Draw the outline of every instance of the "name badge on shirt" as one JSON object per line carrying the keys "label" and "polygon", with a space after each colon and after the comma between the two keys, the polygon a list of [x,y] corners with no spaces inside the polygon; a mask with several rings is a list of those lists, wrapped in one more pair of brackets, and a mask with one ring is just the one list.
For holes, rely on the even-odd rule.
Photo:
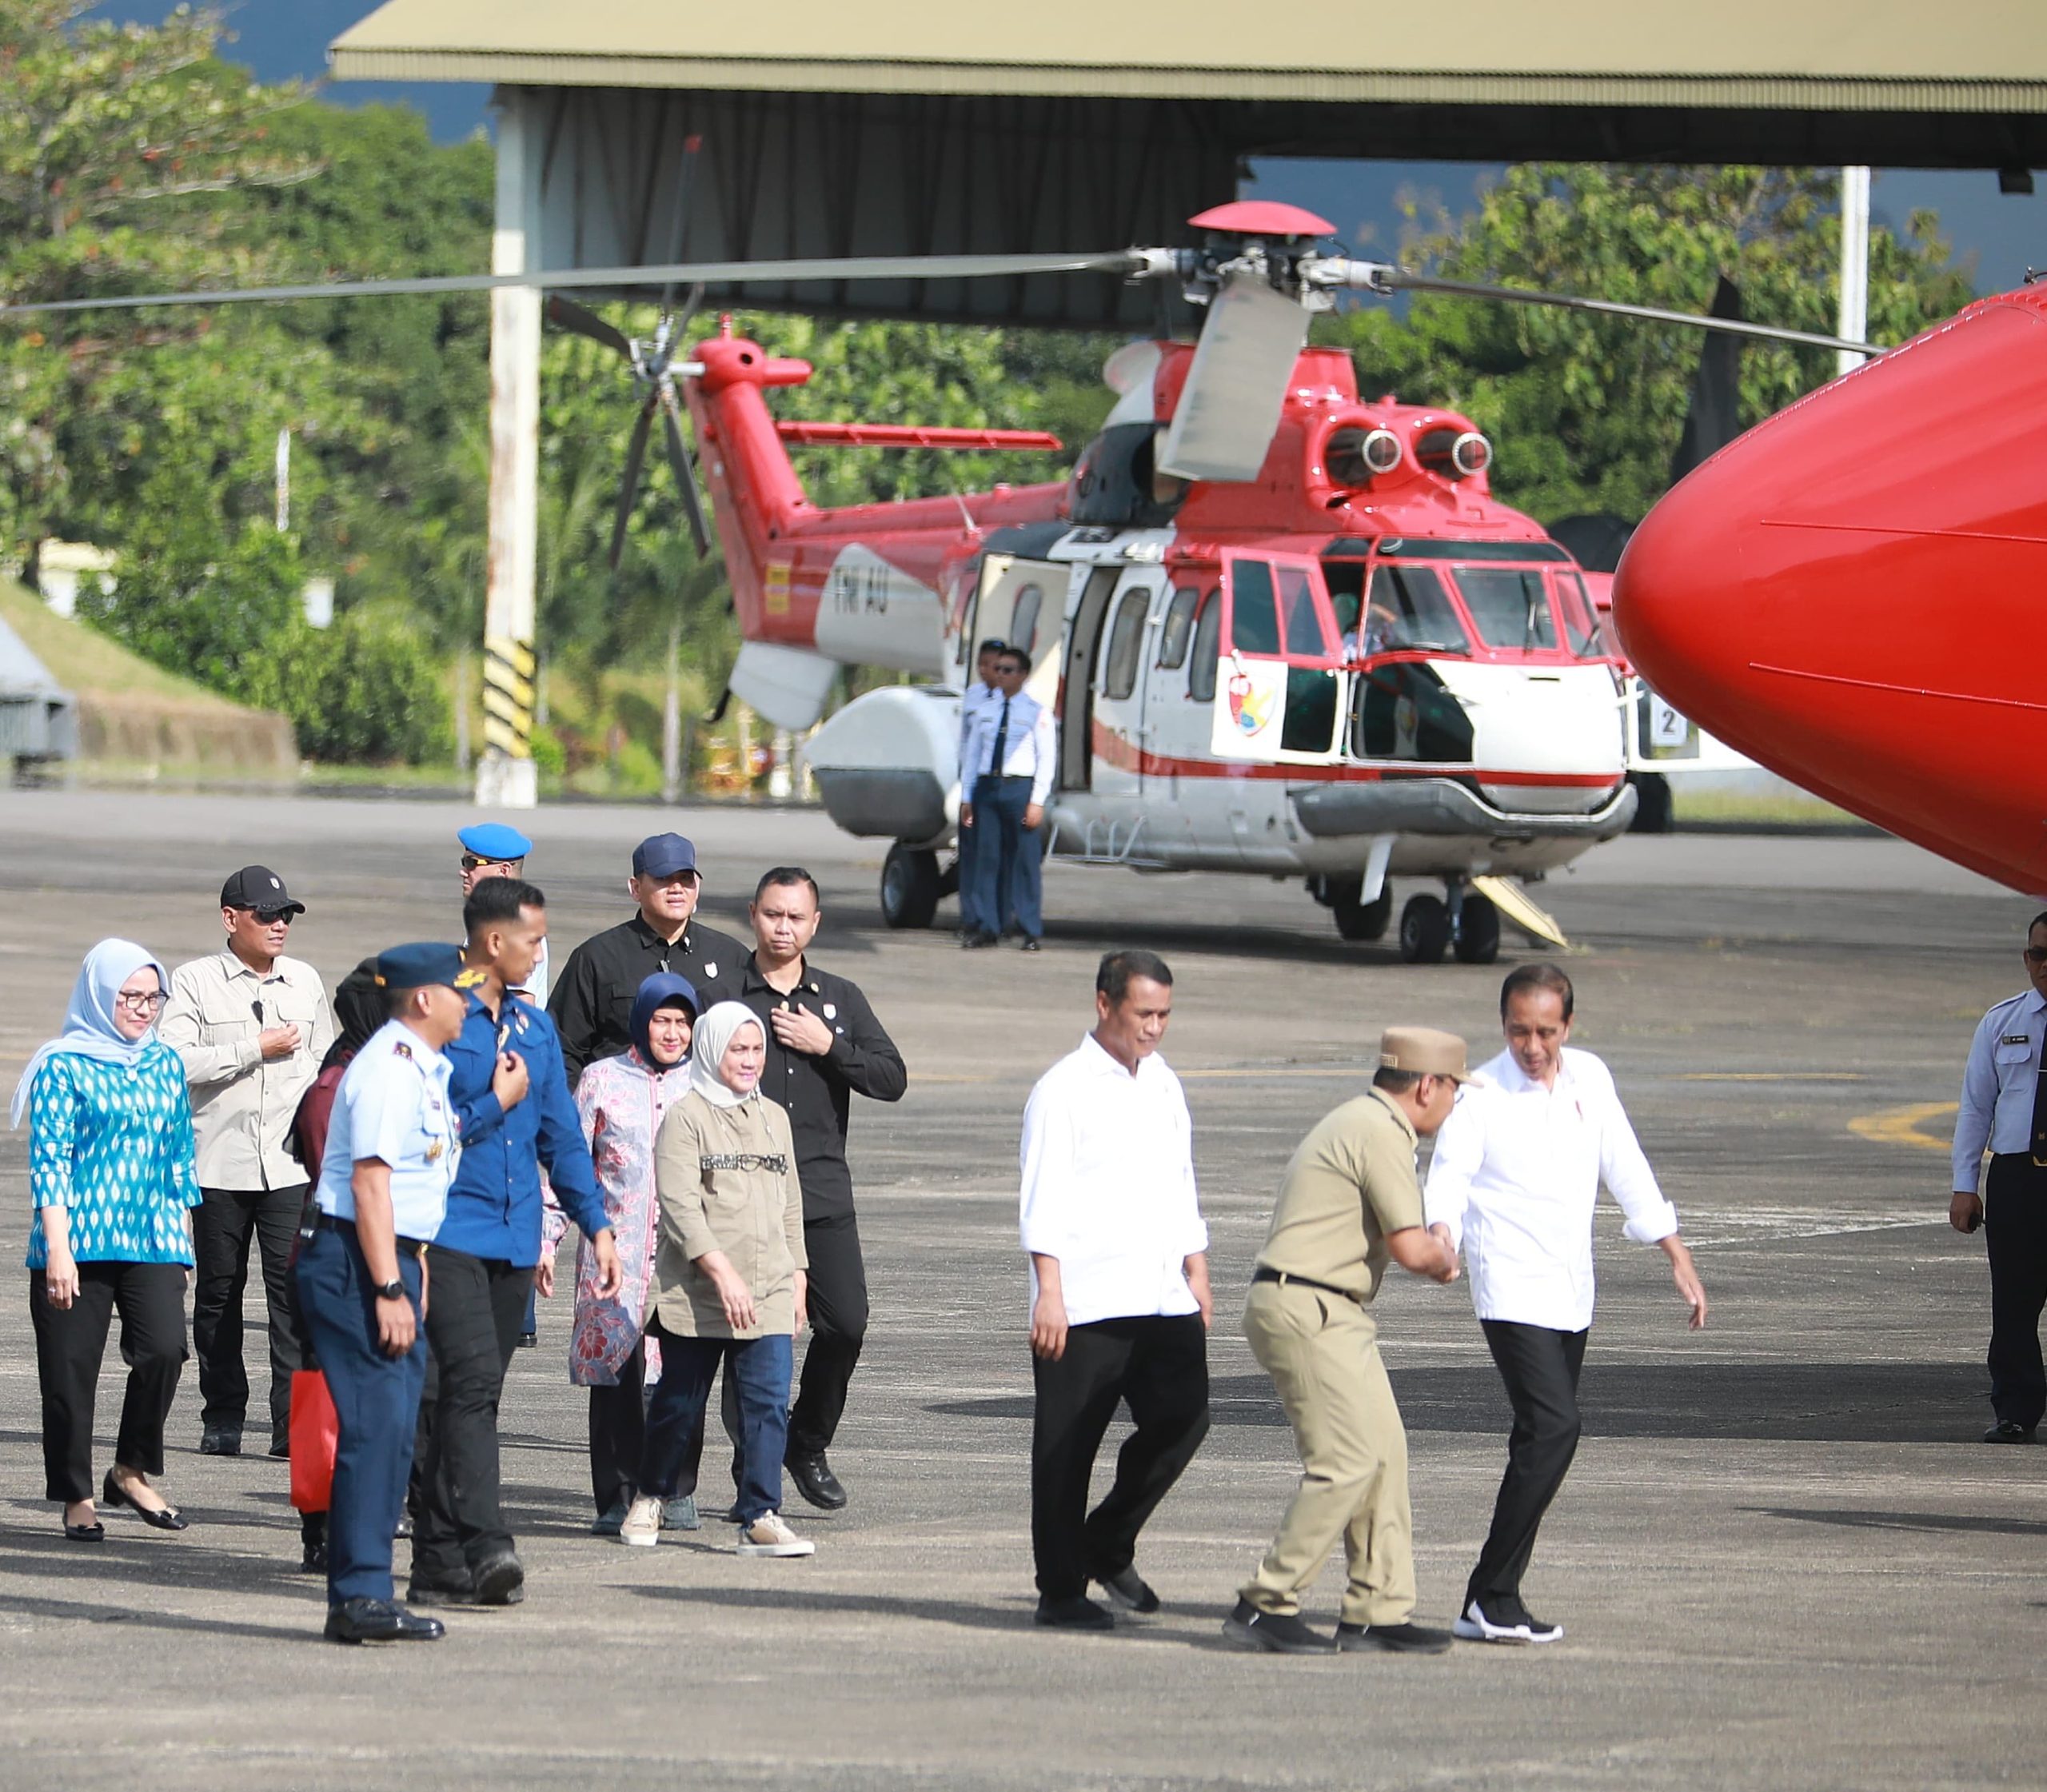
{"label": "name badge on shirt", "polygon": [[2002,1036],[1998,1043],[2001,1046],[2029,1046],[2032,1043],[2029,1035],[2021,1034]]}

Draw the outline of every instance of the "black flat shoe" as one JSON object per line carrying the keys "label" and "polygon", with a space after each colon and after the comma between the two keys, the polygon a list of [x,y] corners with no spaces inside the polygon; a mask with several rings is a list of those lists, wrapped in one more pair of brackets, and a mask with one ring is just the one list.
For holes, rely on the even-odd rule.
{"label": "black flat shoe", "polygon": [[1108,1610],[1082,1594],[1060,1598],[1041,1597],[1033,1616],[1035,1625],[1052,1628],[1106,1632],[1114,1629],[1114,1618]]}
{"label": "black flat shoe", "polygon": [[798,1492],[809,1504],[820,1510],[834,1511],[844,1509],[849,1501],[848,1494],[831,1469],[823,1452],[812,1455],[790,1455],[784,1465]]}
{"label": "black flat shoe", "polygon": [[106,1535],[104,1525],[96,1519],[94,1522],[85,1525],[63,1524],[63,1534],[67,1541],[83,1543],[98,1543],[104,1542]]}
{"label": "black flat shoe", "polygon": [[368,1598],[350,1598],[329,1608],[324,1633],[327,1639],[349,1644],[437,1640],[445,1635],[445,1627],[438,1619],[417,1615],[394,1603]]}
{"label": "black flat shoe", "polygon": [[189,1522],[175,1507],[168,1506],[155,1510],[142,1507],[121,1488],[110,1469],[103,1481],[102,1503],[110,1507],[126,1507],[134,1511],[143,1522],[154,1528],[168,1531],[182,1531],[188,1527]]}

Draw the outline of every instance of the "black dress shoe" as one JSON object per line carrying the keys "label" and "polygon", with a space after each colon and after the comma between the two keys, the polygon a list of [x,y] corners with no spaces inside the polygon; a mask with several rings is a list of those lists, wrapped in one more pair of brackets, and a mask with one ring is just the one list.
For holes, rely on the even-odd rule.
{"label": "black dress shoe", "polygon": [[290,1445],[288,1434],[278,1433],[273,1435],[268,1451],[269,1455],[273,1459],[287,1459],[290,1454]]}
{"label": "black dress shoe", "polygon": [[821,1510],[834,1511],[844,1509],[848,1503],[848,1495],[831,1469],[822,1451],[812,1455],[790,1455],[784,1465],[800,1495],[811,1505]]}
{"label": "black dress shoe", "polygon": [[1021,943],[1020,950],[1027,953],[1037,953],[1042,950],[1040,940],[1035,936],[1026,936]]}
{"label": "black dress shoe", "polygon": [[1040,1626],[1095,1631],[1113,1630],[1115,1622],[1110,1610],[1081,1594],[1059,1598],[1041,1597],[1034,1614],[1034,1622]]}
{"label": "black dress shoe", "polygon": [[396,1603],[367,1598],[354,1598],[329,1607],[324,1634],[327,1639],[349,1644],[437,1640],[445,1635],[445,1626],[436,1618],[417,1615]]}
{"label": "black dress shoe", "polygon": [[998,944],[997,936],[984,932],[973,932],[963,936],[960,943],[964,949],[980,949],[992,947]]}
{"label": "black dress shoe", "polygon": [[525,1594],[523,1566],[515,1554],[507,1551],[487,1559],[471,1570],[475,1603],[485,1606],[507,1606],[523,1602]]}
{"label": "black dress shoe", "polygon": [[76,1543],[104,1543],[106,1534],[103,1524],[96,1519],[92,1522],[84,1525],[63,1524],[63,1533],[66,1540]]}
{"label": "black dress shoe", "polygon": [[1114,1574],[1098,1574],[1092,1577],[1103,1586],[1114,1604],[1134,1614],[1147,1615],[1156,1614],[1160,1609],[1160,1602],[1155,1590],[1144,1582],[1132,1563]]}
{"label": "black dress shoe", "polygon": [[324,1541],[307,1541],[303,1544],[301,1561],[299,1571],[306,1574],[325,1574],[329,1565],[327,1547]]}
{"label": "black dress shoe", "polygon": [[1453,1645],[1453,1634],[1450,1630],[1420,1626],[1410,1622],[1395,1625],[1360,1625],[1339,1622],[1335,1635],[1338,1649],[1343,1652],[1380,1652],[1439,1654],[1449,1651]]}
{"label": "black dress shoe", "polygon": [[475,1606],[478,1602],[473,1585],[467,1581],[458,1582],[423,1581],[415,1577],[407,1587],[406,1598],[408,1604],[431,1606]]}
{"label": "black dress shoe", "polygon": [[129,1507],[146,1524],[166,1531],[181,1531],[188,1527],[189,1522],[176,1507],[167,1505],[158,1510],[143,1507],[122,1490],[111,1469],[104,1478],[101,1503],[110,1507]]}
{"label": "black dress shoe", "polygon": [[198,1448],[201,1454],[227,1456],[238,1456],[241,1451],[242,1431],[240,1426],[209,1425],[204,1427]]}
{"label": "black dress shoe", "polygon": [[1982,1442],[1988,1443],[2008,1444],[2029,1444],[2034,1440],[2035,1429],[2009,1419],[2000,1419],[1983,1435]]}
{"label": "black dress shoe", "polygon": [[537,1347],[538,1340],[537,1331],[522,1331],[518,1340],[518,1347],[523,1348],[531,1348]]}
{"label": "black dress shoe", "polygon": [[1337,1652],[1336,1641],[1311,1629],[1296,1615],[1266,1613],[1241,1598],[1221,1627],[1225,1638],[1238,1646],[1287,1654],[1327,1654]]}

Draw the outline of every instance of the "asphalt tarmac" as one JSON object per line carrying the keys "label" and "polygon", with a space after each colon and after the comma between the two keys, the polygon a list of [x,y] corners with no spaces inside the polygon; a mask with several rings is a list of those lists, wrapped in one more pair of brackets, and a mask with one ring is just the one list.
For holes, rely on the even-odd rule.
{"label": "asphalt tarmac", "polygon": [[[1296,1472],[1286,1430],[1236,1323],[1279,1170],[1301,1132],[1356,1087],[1384,1024],[1453,1026],[1490,1055],[1498,969],[1403,967],[1390,950],[1345,945],[1296,884],[1052,868],[1046,952],[960,953],[948,933],[889,934],[875,900],[879,852],[809,813],[708,809],[678,817],[708,866],[706,918],[736,931],[753,876],[772,861],[808,863],[826,892],[817,960],[860,980],[911,1064],[910,1095],[895,1109],[856,1105],[853,1154],[876,1318],[834,1463],[853,1495],[844,1515],[790,1514],[819,1548],[810,1562],[738,1560],[718,1528],[632,1552],[591,1539],[582,1395],[567,1383],[565,1303],[543,1310],[541,1346],[517,1359],[505,1400],[506,1500],[531,1578],[521,1607],[455,1614],[433,1648],[344,1650],[319,1641],[324,1590],[301,1575],[282,1463],[201,1458],[193,1371],[174,1411],[166,1490],[195,1522],[176,1537],[110,1513],[103,1548],[66,1546],[42,1491],[34,1363],[22,1271],[0,1314],[0,1774],[7,1786],[865,1787],[1937,1787],[2041,1784],[2039,1640],[2047,1613],[2047,1451],[1984,1447],[1988,1294],[1981,1243],[1947,1229],[1945,1135],[1966,1041],[1983,1007],[2017,988],[2026,902],[1885,839],[1628,838],[1538,892],[1574,938],[1582,1044],[1606,1057],[1691,1240],[1713,1303],[1710,1329],[1689,1335],[1659,1253],[1630,1244],[1602,1207],[1600,1307],[1584,1377],[1588,1435],[1538,1546],[1527,1599],[1567,1636],[1541,1650],[1460,1645],[1447,1658],[1247,1657],[1223,1645],[1218,1625],[1275,1526]],[[1165,1599],[1159,1618],[1085,1638],[1034,1630],[1027,1537],[1026,1290],[1015,1238],[1015,1143],[1030,1083],[1089,1025],[1095,959],[1123,942],[1163,952],[1178,973],[1167,1056],[1187,1080],[1217,1283],[1214,1431],[1146,1535],[1139,1564]],[[331,981],[380,944],[457,932],[453,806],[14,792],[0,795],[0,1095],[58,1020],[82,952],[107,932],[141,938],[170,964],[217,945],[218,883],[245,861],[271,864],[309,906],[293,942]],[[1446,1623],[1485,1527],[1504,1451],[1506,1411],[1462,1285],[1442,1290],[1391,1274],[1381,1330],[1410,1430],[1422,1616]],[[627,854],[657,812],[569,808],[530,817],[557,953],[624,913]],[[20,1263],[28,1220],[24,1134],[0,1134],[0,1259]],[[100,1395],[103,1461],[119,1403],[114,1364]],[[1308,1614],[1331,1622],[1341,1570],[1329,1570]]]}

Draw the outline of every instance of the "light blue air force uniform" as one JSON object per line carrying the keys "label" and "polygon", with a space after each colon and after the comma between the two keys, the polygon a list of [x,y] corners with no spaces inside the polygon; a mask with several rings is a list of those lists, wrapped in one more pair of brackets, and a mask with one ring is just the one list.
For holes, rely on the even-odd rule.
{"label": "light blue air force uniform", "polygon": [[301,1308],[337,1412],[338,1435],[329,1527],[329,1606],[354,1598],[392,1598],[392,1540],[405,1501],[427,1356],[423,1324],[409,1351],[395,1358],[380,1345],[375,1287],[354,1230],[353,1167],[358,1160],[377,1158],[389,1167],[399,1275],[417,1316],[421,1293],[421,1250],[440,1230],[460,1152],[459,1133],[449,1093],[449,1061],[396,1020],[374,1034],[349,1065],[337,1089],[315,1199],[321,1215],[303,1243],[296,1272]]}

